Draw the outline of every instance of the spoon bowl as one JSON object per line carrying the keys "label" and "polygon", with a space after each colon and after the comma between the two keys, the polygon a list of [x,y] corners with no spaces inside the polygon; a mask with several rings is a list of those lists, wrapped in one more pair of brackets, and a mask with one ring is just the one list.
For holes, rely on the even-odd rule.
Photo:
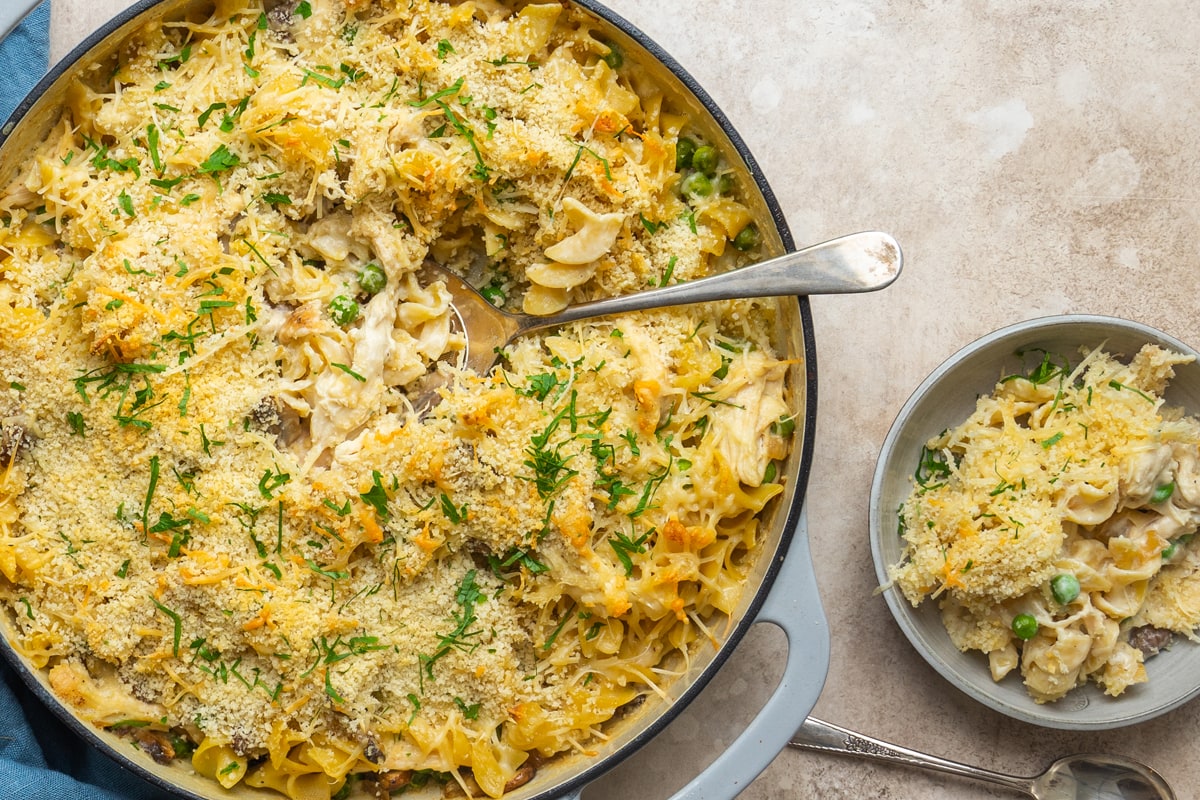
{"label": "spoon bowl", "polygon": [[1031,779],[1030,794],[1040,800],[1068,800],[1076,798],[1109,798],[1124,800],[1168,800],[1175,795],[1159,774],[1147,766],[1124,757],[1100,754],[1078,754],[1058,759],[1040,775]]}
{"label": "spoon bowl", "polygon": [[898,277],[902,267],[902,254],[896,241],[889,235],[878,231],[852,234],[731,271],[696,280],[597,301],[575,304],[556,314],[543,316],[506,312],[493,305],[460,276],[430,261],[423,268],[426,282],[442,281],[450,295],[467,341],[465,365],[483,375],[494,364],[500,349],[517,337],[533,331],[557,327],[574,321],[641,310],[737,298],[870,292],[884,288]]}
{"label": "spoon bowl", "polygon": [[1006,787],[1037,800],[1176,800],[1176,796],[1161,775],[1148,766],[1124,757],[1099,754],[1079,754],[1060,758],[1039,775],[1030,777],[1013,776],[955,762],[869,737],[809,716],[789,742],[789,746],[805,750],[861,757],[941,772]]}

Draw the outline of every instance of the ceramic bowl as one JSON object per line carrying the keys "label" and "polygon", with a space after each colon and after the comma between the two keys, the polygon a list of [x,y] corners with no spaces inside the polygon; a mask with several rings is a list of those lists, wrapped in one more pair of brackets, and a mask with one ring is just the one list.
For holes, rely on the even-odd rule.
{"label": "ceramic bowl", "polygon": [[[870,501],[870,538],[876,573],[881,586],[888,587],[887,567],[902,560],[904,542],[898,531],[898,509],[913,488],[912,478],[924,444],[942,431],[965,420],[974,409],[977,397],[991,392],[1001,376],[1026,371],[1027,365],[1016,353],[1038,348],[1068,356],[1077,364],[1079,346],[1100,347],[1124,360],[1136,353],[1144,343],[1154,343],[1200,359],[1200,353],[1184,343],[1147,325],[1111,317],[1080,315],[1065,315],[1028,320],[988,334],[955,353],[928,376],[902,407],[883,444],[875,472]],[[1030,723],[1059,729],[1094,730],[1115,728],[1148,720],[1183,704],[1200,693],[1200,645],[1177,636],[1171,648],[1145,660],[1149,681],[1129,688],[1118,698],[1107,697],[1094,683],[1077,688],[1055,703],[1037,704],[1028,694],[1017,669],[1000,682],[992,681],[986,656],[976,651],[960,652],[946,633],[936,601],[927,599],[915,609],[895,586],[882,590],[888,607],[912,645],[936,671],[957,688],[992,709]],[[1165,396],[1167,405],[1182,407],[1190,414],[1200,413],[1200,362],[1177,366]]]}

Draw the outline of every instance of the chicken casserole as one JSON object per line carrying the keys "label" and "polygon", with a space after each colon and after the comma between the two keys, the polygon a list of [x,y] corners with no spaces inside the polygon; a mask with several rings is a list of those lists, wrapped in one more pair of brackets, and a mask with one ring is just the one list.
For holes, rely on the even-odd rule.
{"label": "chicken casserole", "polygon": [[[458,366],[462,343],[444,287],[421,279],[426,259],[458,270],[498,304],[543,314],[577,301],[703,276],[752,258],[760,242],[732,167],[578,10],[558,4],[308,1],[264,4],[218,1],[207,18],[145,27],[128,40],[113,71],[73,85],[63,117],[0,197],[0,587],[16,650],[47,674],[55,693],[87,721],[124,732],[158,759],[183,763],[227,788],[242,784],[322,800],[361,787],[380,795],[439,783],[495,798],[530,779],[539,762],[561,752],[589,753],[611,716],[685,672],[694,648],[719,640],[754,556],[762,510],[783,489],[779,463],[793,429],[783,362],[772,345],[773,304],[737,301],[577,324],[513,344],[488,376]],[[421,405],[432,372],[446,380],[431,408]]]}

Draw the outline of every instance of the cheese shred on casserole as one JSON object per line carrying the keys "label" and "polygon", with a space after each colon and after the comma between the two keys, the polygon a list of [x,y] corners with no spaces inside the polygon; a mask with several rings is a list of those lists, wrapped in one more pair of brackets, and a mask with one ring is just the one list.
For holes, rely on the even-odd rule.
{"label": "cheese shred on casserole", "polygon": [[591,753],[604,739],[603,722],[685,671],[696,646],[718,641],[753,559],[762,508],[783,489],[777,473],[791,430],[784,362],[772,352],[773,303],[723,303],[581,323],[512,344],[487,376],[460,366],[464,341],[444,286],[420,271],[427,259],[457,270],[499,304],[536,313],[731,268],[760,245],[730,167],[583,13],[558,4],[507,6],[496,2],[220,0],[209,18],[143,27],[122,47],[114,70],[73,84],[62,117],[0,197],[0,587],[12,642],[83,719],[126,732],[160,761],[182,760],[223,786],[269,787],[293,798],[328,798],[357,785],[378,795],[437,782],[495,798],[530,779],[538,763],[561,752]]}
{"label": "cheese shred on casserole", "polygon": [[1074,367],[1061,355],[1037,351],[1040,362],[1027,374],[1002,378],[966,420],[930,440],[916,469],[914,489],[899,510],[906,558],[888,573],[912,605],[936,598],[949,637],[960,650],[986,652],[994,681],[1019,672],[1030,696],[1039,703],[1056,701],[1090,680],[1114,698],[1148,679],[1144,661],[1179,635],[1195,639],[1200,623],[1200,592],[1196,580],[1200,551],[1190,543],[1200,525],[1200,420],[1164,404],[1163,394],[1176,366],[1190,362],[1191,357],[1148,344],[1125,363],[1101,347],[1088,350]]}

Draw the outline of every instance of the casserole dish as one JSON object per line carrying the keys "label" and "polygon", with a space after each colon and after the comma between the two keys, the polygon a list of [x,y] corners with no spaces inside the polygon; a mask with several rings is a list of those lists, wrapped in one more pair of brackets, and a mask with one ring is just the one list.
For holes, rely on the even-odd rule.
{"label": "casserole dish", "polygon": [[[763,766],[784,741],[794,719],[814,702],[824,671],[825,636],[801,539],[792,541],[801,521],[800,511],[811,448],[812,417],[815,382],[811,328],[804,299],[789,298],[779,302],[775,348],[787,357],[790,415],[797,423],[784,434],[790,439],[790,455],[779,463],[781,492],[764,522],[765,535],[752,562],[748,562],[746,580],[748,587],[719,630],[727,629],[729,633],[721,637],[719,648],[697,648],[688,662],[685,676],[668,684],[660,696],[634,709],[626,709],[622,718],[606,729],[606,743],[595,748],[598,753],[558,759],[542,765],[536,778],[505,796],[524,797],[553,797],[572,794],[606,768],[637,748],[639,742],[656,732],[669,719],[672,708],[682,707],[718,667],[745,630],[757,618],[772,619],[807,639],[814,634],[804,647],[794,646],[780,691],[787,689],[801,693],[807,700],[792,697],[776,706],[775,720],[768,713],[746,733],[758,757],[748,758],[733,749],[719,764],[736,764],[740,776]],[[154,31],[175,26],[180,19],[207,19],[213,14],[210,4],[191,2],[140,3],[117,19],[78,50],[44,82],[13,119],[18,121],[0,152],[0,176],[7,185],[25,165],[24,154],[51,135],[64,102],[79,102],[79,87],[115,74],[114,56],[127,57],[129,50],[119,51],[122,42],[131,34],[155,35]],[[601,9],[582,6],[585,11],[598,15],[591,24],[599,26],[611,52],[624,53],[624,69],[642,79],[648,75],[669,88],[686,115],[692,118],[699,135],[738,167],[733,172],[733,180],[750,215],[757,220],[762,238],[761,251],[766,255],[792,246],[785,227],[768,189],[747,154],[743,152],[735,135],[723,127],[723,119],[715,110],[705,107],[703,94],[690,85],[686,76],[666,68],[670,63],[666,56],[641,47],[636,32],[618,19],[605,17]],[[150,457],[149,488],[145,490],[139,529],[145,534],[162,532],[170,542],[168,558],[176,558],[187,546],[187,534],[180,533],[188,523],[182,522],[176,511],[172,516],[162,511],[150,516],[159,476],[157,455]],[[211,778],[193,780],[176,766],[163,767],[135,754],[126,763],[181,796],[212,797]],[[72,725],[96,741],[104,742],[110,752],[128,752],[119,739],[109,739],[112,730],[101,732],[81,722],[45,689],[45,676],[30,668],[28,646],[19,655],[15,649],[8,655],[16,661],[21,672]],[[360,655],[377,650],[375,638],[353,637],[340,645],[347,651],[338,650],[338,641],[331,638],[332,645],[322,637],[316,651],[325,676],[325,695],[340,702],[337,683],[344,689],[344,684],[333,680],[330,666],[351,655]],[[200,638],[181,638],[181,615],[172,611],[169,597],[151,596],[159,615],[150,619],[174,620],[174,654],[177,659],[182,647],[192,649],[203,662],[225,665],[216,652]],[[192,166],[217,180],[217,195],[224,191],[216,176],[238,166],[237,154],[222,145]],[[358,495],[384,519],[388,518],[387,503],[398,488],[394,479],[390,489],[384,486],[377,471],[374,486],[359,487]],[[343,78],[331,67],[329,76],[317,68],[305,71],[305,80],[331,90],[358,79],[359,70],[342,62]],[[86,155],[93,165],[116,172],[136,171],[121,155],[108,155],[106,142],[89,143]],[[213,103],[197,122],[201,129],[211,115],[221,111],[220,129],[236,125],[236,117],[247,110],[247,102],[230,104]],[[273,499],[275,490],[282,490],[289,477],[277,464],[267,469],[257,487],[263,498]],[[767,598],[773,582],[785,563],[796,579],[788,582],[789,591],[801,593],[784,599]],[[105,338],[105,347],[114,346],[127,364],[140,363],[128,359],[137,357],[138,347],[123,331],[115,338]],[[574,160],[566,171],[568,176],[586,154],[586,163],[595,173],[599,168],[591,159],[601,163],[607,175],[609,164],[591,149],[579,144]],[[442,514],[456,524],[467,519],[467,505],[454,502],[442,493]],[[146,212],[123,190],[117,202],[117,219],[122,213],[131,219]],[[336,582],[345,565],[333,567],[326,563],[303,559],[311,571]],[[247,68],[253,56],[256,31],[268,28],[266,13],[262,14],[263,26],[248,28]],[[291,6],[287,14],[305,17],[324,4],[299,3]],[[188,61],[186,46],[174,54],[164,52],[159,63],[178,64]],[[441,91],[421,95],[409,105],[419,107],[448,96]],[[144,430],[149,425],[148,418],[135,419],[118,407],[122,425],[132,423]],[[164,129],[149,131],[144,146],[152,156],[158,151],[155,144]],[[131,276],[147,271],[140,260],[125,260],[127,274]],[[75,386],[85,403],[90,403],[86,391],[92,376],[91,372]],[[452,107],[441,102],[447,123],[462,124]],[[354,380],[362,380],[354,371],[359,362],[335,365]],[[131,300],[117,297],[103,308],[114,313]],[[280,193],[270,193],[269,205],[293,205]],[[179,396],[180,416],[185,416],[185,406],[190,393],[190,383]],[[246,326],[259,318],[247,299]],[[153,158],[160,184],[168,183],[157,157]],[[192,518],[197,525],[209,525],[208,517],[199,511]],[[205,307],[210,313],[224,307],[223,301],[209,301]],[[270,268],[272,264],[247,242],[245,247]],[[743,785],[746,777],[726,777],[731,787]],[[431,657],[421,673],[434,680]],[[222,774],[239,766],[232,758],[218,772]],[[139,520],[118,516],[118,520],[136,529]],[[240,784],[234,791],[255,797],[255,791]],[[263,121],[256,133],[275,129],[275,123]],[[471,616],[468,604],[459,599],[463,617]],[[210,455],[207,436],[201,427],[205,456]],[[118,369],[122,374],[141,374],[150,370]],[[283,500],[279,501],[279,529],[283,528]],[[179,484],[189,493],[186,468]],[[304,470],[315,465],[322,454],[315,451],[314,460],[304,465]],[[356,319],[352,314],[338,324],[347,327]],[[10,624],[9,643],[19,639]],[[330,506],[340,518],[340,500]],[[512,64],[499,55],[496,66]],[[161,91],[170,90],[170,81],[164,78]],[[77,90],[73,101],[65,96],[73,87]],[[775,730],[767,738],[765,726],[774,724]],[[548,635],[543,648],[549,648],[554,635]],[[762,745],[769,740],[778,743],[774,749]],[[652,496],[648,483],[642,500]],[[260,540],[250,536],[264,556]],[[794,557],[783,562],[790,546]],[[807,615],[793,614],[800,608],[807,608]],[[257,516],[248,511],[251,527]],[[486,167],[480,157],[478,167],[486,173]],[[467,100],[457,96],[458,102],[465,107]],[[257,109],[250,104],[248,114],[253,115]],[[264,562],[264,566],[279,568],[278,564]],[[318,248],[321,254],[332,260],[327,252]],[[70,161],[70,157],[63,154],[59,160]],[[626,542],[628,549],[638,546],[634,543]],[[164,635],[170,640],[170,624]],[[181,354],[179,363],[183,365],[186,354]],[[187,207],[188,194],[180,205]],[[77,422],[82,412],[73,412]],[[85,103],[91,102],[84,89]],[[454,49],[446,47],[447,57]],[[187,274],[182,265],[179,274]],[[227,250],[231,243],[222,242]],[[614,504],[621,496],[614,495]],[[117,574],[124,581],[126,574]],[[236,672],[236,663],[229,668]],[[117,572],[125,573],[123,565]],[[549,288],[561,288],[548,283]]]}

